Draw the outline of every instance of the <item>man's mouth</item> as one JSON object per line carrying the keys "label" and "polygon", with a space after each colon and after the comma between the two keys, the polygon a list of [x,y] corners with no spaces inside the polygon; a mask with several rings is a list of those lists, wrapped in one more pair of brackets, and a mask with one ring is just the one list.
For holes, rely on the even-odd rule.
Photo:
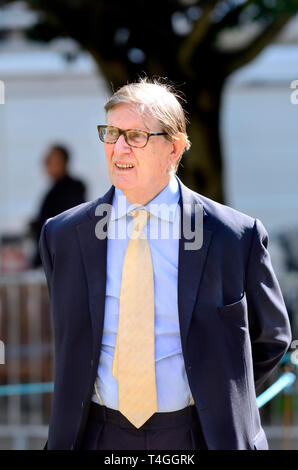
{"label": "man's mouth", "polygon": [[134,166],[133,164],[129,164],[115,163],[116,168],[122,170],[127,171],[135,167]]}

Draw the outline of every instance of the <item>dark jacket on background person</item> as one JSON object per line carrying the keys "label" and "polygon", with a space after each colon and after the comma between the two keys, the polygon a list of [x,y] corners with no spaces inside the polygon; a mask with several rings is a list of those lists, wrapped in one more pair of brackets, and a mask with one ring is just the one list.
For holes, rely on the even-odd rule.
{"label": "dark jacket on background person", "polygon": [[[56,181],[55,182],[45,196],[41,205],[39,213],[36,219],[31,222],[30,225],[31,231],[37,244],[39,239],[42,227],[44,223],[47,219],[55,216],[68,209],[69,209],[86,201],[85,196],[86,188],[83,182],[68,175]],[[33,266],[37,267],[41,265],[41,261],[38,249],[33,259]]]}

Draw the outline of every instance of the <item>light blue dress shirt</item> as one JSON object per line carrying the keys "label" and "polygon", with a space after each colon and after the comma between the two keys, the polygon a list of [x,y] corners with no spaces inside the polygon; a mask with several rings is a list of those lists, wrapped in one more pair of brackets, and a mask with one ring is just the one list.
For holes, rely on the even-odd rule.
{"label": "light blue dress shirt", "polygon": [[[144,229],[150,246],[154,273],[155,317],[155,364],[158,408],[158,412],[167,412],[179,410],[189,405],[191,398],[191,393],[187,379],[182,351],[178,313],[178,264],[180,213],[179,198],[180,198],[179,187],[176,177],[172,175],[169,184],[151,201],[145,206],[140,206],[150,211],[150,216]],[[117,187],[114,194],[113,205],[108,231],[107,256],[107,274],[104,325],[101,351],[96,381],[101,401],[107,408],[118,409],[118,383],[112,374],[112,367],[117,334],[122,268],[126,250],[132,229],[132,217],[127,213],[136,207],[131,205],[122,192]],[[98,403],[97,397],[94,392],[92,400]]]}

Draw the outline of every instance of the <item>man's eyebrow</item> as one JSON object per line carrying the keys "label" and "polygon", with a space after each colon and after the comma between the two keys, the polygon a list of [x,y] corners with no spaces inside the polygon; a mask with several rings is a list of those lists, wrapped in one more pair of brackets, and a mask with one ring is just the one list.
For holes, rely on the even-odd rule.
{"label": "man's eyebrow", "polygon": [[137,128],[139,127],[130,127],[126,129],[123,129],[117,126],[109,124],[106,125],[109,127],[114,127],[122,131],[127,130],[135,130],[144,132],[151,133],[152,131],[148,129],[148,130]]}

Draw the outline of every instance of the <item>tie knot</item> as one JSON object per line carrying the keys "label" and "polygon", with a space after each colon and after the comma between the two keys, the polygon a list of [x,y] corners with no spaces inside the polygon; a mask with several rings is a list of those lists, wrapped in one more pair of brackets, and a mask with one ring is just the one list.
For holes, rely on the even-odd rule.
{"label": "tie knot", "polygon": [[150,215],[150,212],[144,209],[139,209],[131,211],[131,214],[133,218],[133,231],[138,233],[142,231],[144,228]]}

